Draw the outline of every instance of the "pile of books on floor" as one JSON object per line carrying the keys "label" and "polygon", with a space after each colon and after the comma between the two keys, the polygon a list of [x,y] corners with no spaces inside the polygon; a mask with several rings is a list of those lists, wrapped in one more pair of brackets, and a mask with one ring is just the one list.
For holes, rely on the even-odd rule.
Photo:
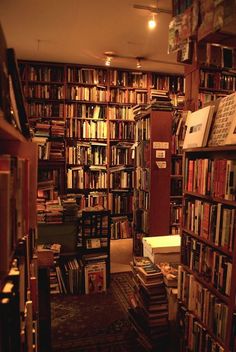
{"label": "pile of books on floor", "polygon": [[79,294],[83,293],[84,288],[83,287],[83,268],[82,261],[79,259],[75,257],[70,257],[72,258],[67,257],[69,258],[65,258],[65,260],[61,260],[60,265],[56,265],[56,271],[59,284],[60,293],[71,294]]}
{"label": "pile of books on floor", "polygon": [[164,343],[168,334],[168,304],[165,286],[162,271],[147,257],[133,257],[133,261],[130,263],[133,275],[134,287],[134,291],[131,300],[131,307],[129,312],[132,320],[137,327],[154,343]]}

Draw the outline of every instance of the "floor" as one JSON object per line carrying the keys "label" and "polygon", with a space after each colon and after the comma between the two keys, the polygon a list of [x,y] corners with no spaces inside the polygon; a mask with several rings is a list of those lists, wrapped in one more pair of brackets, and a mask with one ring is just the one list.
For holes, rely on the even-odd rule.
{"label": "floor", "polygon": [[110,251],[111,249],[111,273],[122,272],[131,271],[130,264],[129,264],[132,259],[133,247],[133,239],[120,239],[116,240],[111,240]]}

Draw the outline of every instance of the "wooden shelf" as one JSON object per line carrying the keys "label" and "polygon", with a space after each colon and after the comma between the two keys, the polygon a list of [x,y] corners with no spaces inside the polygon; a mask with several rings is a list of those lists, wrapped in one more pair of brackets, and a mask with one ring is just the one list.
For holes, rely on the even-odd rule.
{"label": "wooden shelf", "polygon": [[9,140],[13,141],[26,142],[26,139],[22,135],[20,131],[19,131],[12,125],[8,122],[2,117],[0,115],[0,139],[5,141]]}

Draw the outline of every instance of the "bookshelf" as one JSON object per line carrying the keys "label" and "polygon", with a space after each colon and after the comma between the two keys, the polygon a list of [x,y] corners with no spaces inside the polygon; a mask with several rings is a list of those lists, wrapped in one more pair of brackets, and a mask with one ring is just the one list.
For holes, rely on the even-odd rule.
{"label": "bookshelf", "polygon": [[38,340],[38,318],[39,314],[37,296],[37,286],[38,282],[37,269],[37,259],[34,251],[35,237],[35,233],[37,225],[36,218],[36,201],[37,161],[37,149],[35,144],[28,140],[12,125],[6,120],[4,115],[1,111],[0,116],[0,179],[1,177],[0,188],[1,250],[0,257],[0,325],[1,333],[0,350],[19,351],[25,348],[30,351]]}
{"label": "bookshelf", "polygon": [[181,104],[184,90],[184,76],[124,69],[97,67],[75,64],[28,61],[21,60],[19,64],[30,123],[35,133],[34,139],[38,143],[41,157],[39,162],[40,170],[39,178],[45,182],[48,174],[49,181],[53,181],[55,194],[67,194],[76,195],[77,202],[82,199],[83,206],[93,206],[99,204],[111,210],[111,226],[112,238],[124,238],[133,236],[133,210],[134,160],[132,146],[134,142],[135,126],[133,107],[138,105],[146,105],[152,98],[152,93],[157,90],[170,91],[172,100],[175,105]]}
{"label": "bookshelf", "polygon": [[175,108],[173,112],[172,128],[171,145],[171,160],[170,183],[170,233],[174,235],[180,234],[180,228],[182,217],[182,205],[183,183],[183,144],[186,128],[186,120],[189,112],[182,109]]}
{"label": "bookshelf", "polygon": [[169,234],[170,218],[170,180],[171,158],[171,137],[172,115],[172,111],[157,111],[152,110],[137,117],[136,124],[136,130],[135,139],[136,143],[135,158],[135,179],[134,202],[134,253],[142,253],[142,236],[153,236]]}
{"label": "bookshelf", "polygon": [[192,111],[199,109],[212,101],[232,93],[235,89],[235,79],[236,81],[235,70],[236,65],[235,56],[235,47],[227,47],[213,43],[196,42],[194,46],[193,63],[185,66],[186,92],[186,108]]}
{"label": "bookshelf", "polygon": [[[181,265],[179,269],[179,278],[178,297],[180,301],[179,318],[185,335],[181,340],[181,351],[186,350],[186,346],[190,349],[202,350],[204,346],[208,345],[211,352],[216,348],[220,351],[235,351],[235,299],[236,289],[233,279],[235,272],[235,205],[235,184],[233,192],[229,186],[229,179],[235,179],[235,146],[224,146],[187,149],[184,153],[184,185],[183,208],[182,240],[181,247]],[[187,325],[192,327],[191,331],[187,331]]]}

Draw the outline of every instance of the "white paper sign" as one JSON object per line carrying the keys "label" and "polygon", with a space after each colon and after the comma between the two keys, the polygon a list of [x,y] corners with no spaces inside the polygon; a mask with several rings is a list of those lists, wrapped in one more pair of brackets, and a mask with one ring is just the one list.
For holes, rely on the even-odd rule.
{"label": "white paper sign", "polygon": [[169,142],[160,142],[157,141],[153,142],[153,149],[169,149]]}
{"label": "white paper sign", "polygon": [[167,165],[166,161],[156,161],[156,164],[159,169],[164,169],[168,166]]}
{"label": "white paper sign", "polygon": [[166,155],[166,151],[164,150],[156,150],[156,158],[165,158]]}

